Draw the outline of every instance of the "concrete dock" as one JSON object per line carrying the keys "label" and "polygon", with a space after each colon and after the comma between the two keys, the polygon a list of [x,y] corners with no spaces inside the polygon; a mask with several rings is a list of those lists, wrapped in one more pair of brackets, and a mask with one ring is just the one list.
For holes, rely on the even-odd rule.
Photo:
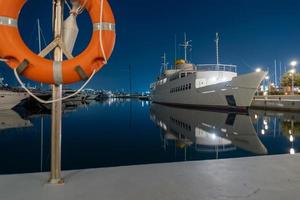
{"label": "concrete dock", "polygon": [[283,155],[221,160],[192,162],[161,164],[95,169],[64,172],[65,184],[62,186],[55,186],[45,183],[48,177],[48,173],[42,173],[18,175],[6,175],[0,176],[0,199],[7,200],[80,200],[86,199],[91,200],[95,199],[112,200],[193,200],[197,199],[206,200],[225,200],[229,199],[244,200],[244,199],[267,200],[298,199],[300,194],[300,155]]}
{"label": "concrete dock", "polygon": [[295,96],[277,95],[273,95],[271,96],[258,96],[254,97],[251,107],[253,108],[269,110],[289,111],[300,111],[300,95]]}

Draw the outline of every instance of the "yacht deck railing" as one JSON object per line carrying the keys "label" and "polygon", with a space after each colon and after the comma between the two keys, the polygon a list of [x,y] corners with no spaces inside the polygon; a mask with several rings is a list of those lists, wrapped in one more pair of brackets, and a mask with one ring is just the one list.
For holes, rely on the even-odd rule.
{"label": "yacht deck railing", "polygon": [[237,66],[236,65],[220,64],[198,64],[196,65],[195,66],[196,70],[201,71],[222,71],[235,72],[236,74],[237,70]]}

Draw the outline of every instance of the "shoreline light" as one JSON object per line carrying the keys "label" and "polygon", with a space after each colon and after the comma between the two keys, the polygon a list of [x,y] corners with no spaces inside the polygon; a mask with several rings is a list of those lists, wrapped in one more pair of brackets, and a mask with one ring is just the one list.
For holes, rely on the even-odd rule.
{"label": "shoreline light", "polygon": [[290,154],[293,155],[295,154],[295,149],[293,148],[290,149]]}

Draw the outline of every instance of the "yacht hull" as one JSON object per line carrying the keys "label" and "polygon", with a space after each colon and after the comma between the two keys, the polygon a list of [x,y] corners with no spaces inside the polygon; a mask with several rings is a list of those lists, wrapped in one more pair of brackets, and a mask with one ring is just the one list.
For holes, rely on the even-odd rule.
{"label": "yacht hull", "polygon": [[[197,88],[195,82],[197,78],[197,73],[189,77],[169,82],[163,85],[158,86],[156,90],[152,91],[151,96],[152,101],[156,103],[172,105],[179,105],[189,107],[197,107],[213,109],[240,110],[247,110],[250,106],[256,91],[266,74],[265,72],[261,72],[257,73],[252,73],[235,77],[230,81]],[[170,90],[178,85],[185,85],[190,84],[192,88],[178,92],[170,92]]]}

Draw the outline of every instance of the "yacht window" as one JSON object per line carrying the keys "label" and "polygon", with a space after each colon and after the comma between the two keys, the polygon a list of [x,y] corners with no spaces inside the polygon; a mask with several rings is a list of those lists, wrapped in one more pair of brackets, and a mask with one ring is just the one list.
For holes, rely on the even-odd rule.
{"label": "yacht window", "polygon": [[191,89],[191,83],[189,83],[189,89]]}
{"label": "yacht window", "polygon": [[195,84],[196,88],[198,88],[205,87],[207,84],[206,79],[196,79],[196,83]]}
{"label": "yacht window", "polygon": [[188,84],[186,84],[186,90],[188,90]]}
{"label": "yacht window", "polygon": [[183,73],[179,76],[182,78],[186,77],[185,76],[185,73]]}

